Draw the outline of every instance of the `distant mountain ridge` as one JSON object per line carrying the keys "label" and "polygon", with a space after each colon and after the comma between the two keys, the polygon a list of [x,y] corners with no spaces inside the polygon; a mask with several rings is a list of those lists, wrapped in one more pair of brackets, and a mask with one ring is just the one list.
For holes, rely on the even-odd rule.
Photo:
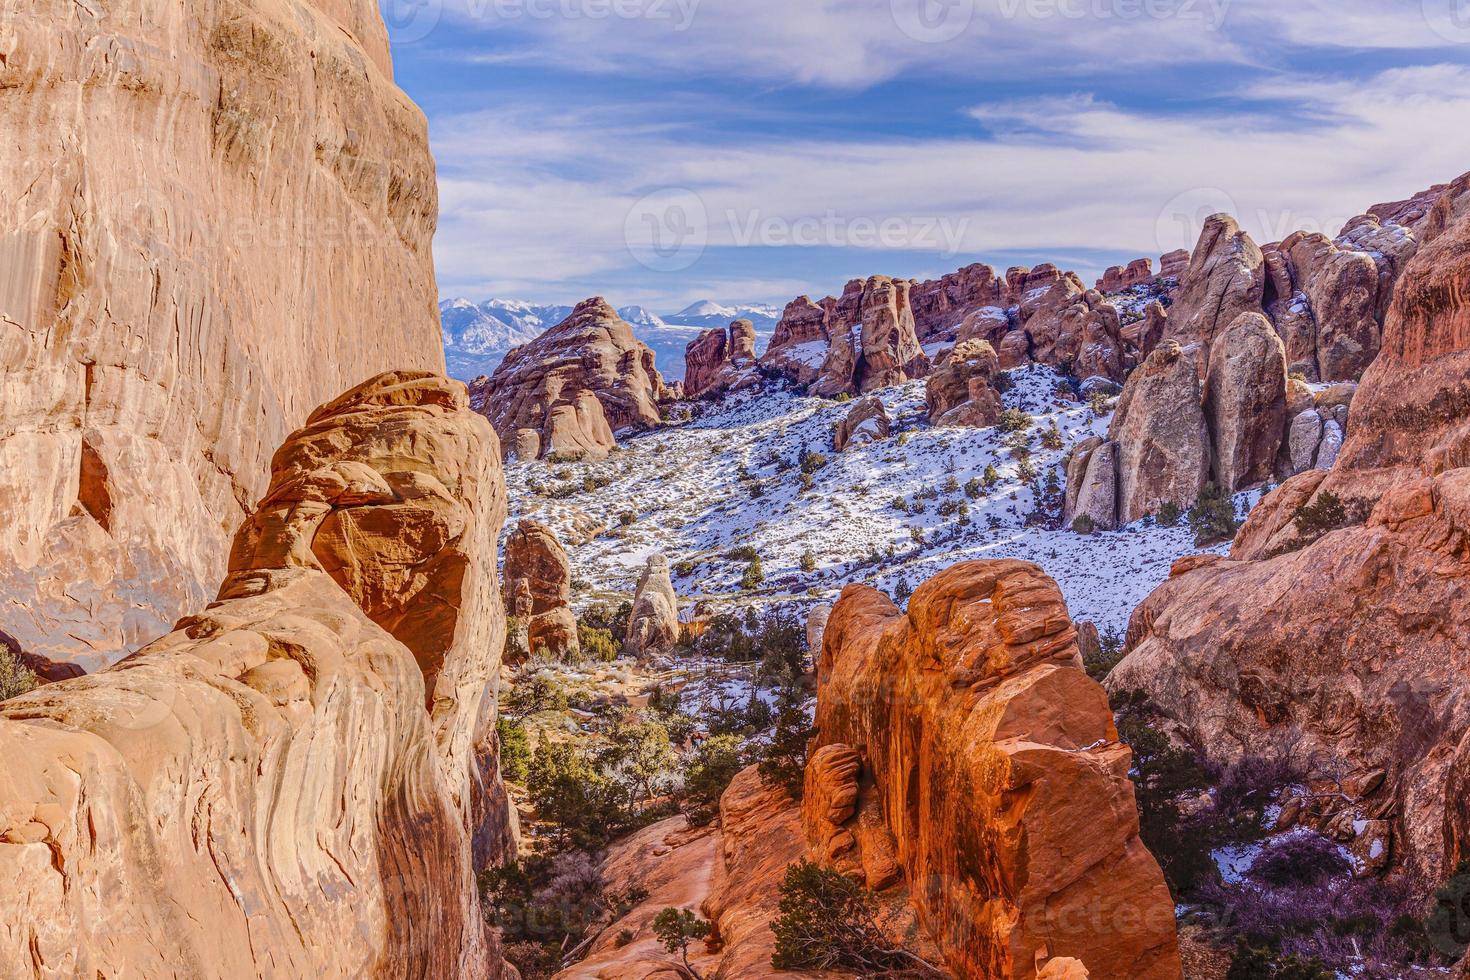
{"label": "distant mountain ridge", "polygon": [[[492,373],[512,348],[529,342],[566,318],[574,307],[494,298],[478,303],[459,297],[440,302],[442,335],[449,375],[467,381]],[[764,347],[780,318],[782,312],[774,306],[752,304],[726,305],[703,299],[672,315],[661,316],[638,304],[618,308],[617,313],[633,327],[636,337],[655,351],[658,370],[670,381],[682,380],[685,371],[684,356],[686,346],[705,329],[726,327],[735,319],[749,319],[755,325],[759,344]]]}

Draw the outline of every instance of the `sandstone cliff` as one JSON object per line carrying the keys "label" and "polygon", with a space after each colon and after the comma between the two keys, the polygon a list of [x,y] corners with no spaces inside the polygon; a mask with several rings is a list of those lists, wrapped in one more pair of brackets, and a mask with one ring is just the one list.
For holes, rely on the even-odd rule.
{"label": "sandstone cliff", "polygon": [[470,855],[470,835],[497,832],[475,816],[505,817],[473,800],[499,779],[484,750],[493,745],[494,687],[505,622],[496,595],[494,548],[506,505],[494,434],[468,407],[463,386],[428,374],[405,372],[377,377],[317,410],[275,455],[268,492],[238,534],[218,600],[109,670],[39,689],[0,708],[0,921],[0,959],[8,976],[359,977],[494,977],[503,969],[480,919]]}
{"label": "sandstone cliff", "polygon": [[871,587],[849,586],[830,616],[820,660],[817,728],[804,803],[804,822],[815,853],[882,889],[901,875],[928,935],[939,945],[954,976],[965,978],[1033,977],[1047,957],[1076,957],[1097,977],[1180,978],[1173,904],[1158,865],[1139,839],[1128,748],[1119,743],[1105,694],[1081,669],[1076,633],[1056,584],[1030,562],[994,561],[957,564],[917,589],[905,614]]}
{"label": "sandstone cliff", "polygon": [[472,389],[472,405],[490,419],[500,437],[504,454],[527,461],[555,453],[575,454],[590,458],[604,458],[616,443],[616,435],[620,430],[653,428],[661,422],[658,404],[666,395],[663,381],[655,367],[653,351],[634,337],[632,329],[603,298],[597,297],[581,302],[565,320],[530,343],[512,350],[490,378],[478,379]]}
{"label": "sandstone cliff", "polygon": [[386,33],[375,5],[365,0],[289,3],[278,0],[232,0],[226,3],[68,4],[21,0],[0,14],[0,120],[13,137],[0,148],[0,201],[6,232],[0,244],[0,352],[0,592],[23,601],[0,604],[0,628],[36,654],[98,666],[167,629],[177,616],[202,605],[223,574],[229,536],[262,492],[270,453],[315,405],[370,375],[395,367],[442,370],[430,245],[438,207],[424,116],[392,82]]}
{"label": "sandstone cliff", "polygon": [[[1348,830],[1376,831],[1374,821],[1388,821],[1390,863],[1432,881],[1470,853],[1465,799],[1470,663],[1470,551],[1470,229],[1470,219],[1456,215],[1453,199],[1442,195],[1432,209],[1440,214],[1396,288],[1380,353],[1351,404],[1352,431],[1333,469],[1297,475],[1265,499],[1242,530],[1229,559],[1188,561],[1133,614],[1128,655],[1109,680],[1111,690],[1144,690],[1186,732],[1221,760],[1235,758],[1287,733],[1300,733],[1302,758],[1316,777],[1341,787],[1317,818]],[[1329,492],[1346,504],[1337,520],[1297,520],[1328,501]]]}

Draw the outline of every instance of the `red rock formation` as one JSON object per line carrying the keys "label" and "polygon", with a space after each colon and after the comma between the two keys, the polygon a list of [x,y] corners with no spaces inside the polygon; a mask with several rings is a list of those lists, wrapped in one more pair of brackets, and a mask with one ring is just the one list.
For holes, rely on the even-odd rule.
{"label": "red rock formation", "polygon": [[317,404],[374,373],[395,368],[443,369],[430,246],[438,207],[424,116],[393,83],[386,33],[376,5],[368,0],[243,0],[222,5],[163,0],[146,6],[81,6],[19,0],[6,8],[4,58],[0,60],[0,123],[17,138],[0,147],[0,197],[6,214],[0,304],[5,323],[0,347],[0,582],[0,626],[34,654],[96,668],[168,629],[179,616],[206,603],[223,574],[230,535],[264,489],[270,454]]}
{"label": "red rock formation", "polygon": [[506,541],[503,573],[506,611],[525,625],[528,652],[544,650],[551,656],[562,659],[574,658],[579,651],[577,619],[570,607],[571,585],[571,570],[566,552],[551,529],[539,521],[524,517]]}
{"label": "red rock formation", "polygon": [[833,434],[834,449],[839,453],[852,446],[869,445],[888,437],[891,423],[881,400],[876,396],[868,396],[858,401],[838,425]]}
{"label": "red rock formation", "polygon": [[1210,476],[1212,457],[1210,435],[1202,406],[1202,393],[1192,354],[1173,342],[1164,342],[1128,379],[1111,424],[1108,438],[1117,445],[1118,473],[1118,511],[1120,523],[1129,523],[1157,510],[1167,502],[1184,508],[1195,501]]}
{"label": "red rock formation", "polygon": [[815,381],[818,377],[830,343],[829,323],[836,301],[829,297],[820,305],[813,303],[808,296],[801,296],[787,304],[762,361],[763,365],[787,378],[794,384],[807,385]]}
{"label": "red rock formation", "polygon": [[[1383,351],[1366,373],[1351,408],[1352,431],[1333,470],[1296,476],[1265,499],[1241,531],[1230,558],[1182,567],[1133,614],[1129,655],[1108,681],[1111,689],[1143,689],[1187,732],[1222,760],[1252,751],[1284,732],[1301,733],[1300,755],[1323,774],[1384,774],[1339,797],[1321,819],[1350,827],[1387,819],[1392,863],[1430,882],[1466,856],[1470,830],[1463,802],[1470,721],[1470,557],[1470,317],[1470,217],[1424,243],[1397,286],[1385,329]],[[1302,535],[1292,519],[1330,491],[1361,516],[1344,529]]]}
{"label": "red rock formation", "polygon": [[663,380],[655,368],[653,351],[634,337],[631,327],[599,296],[580,303],[568,318],[530,343],[512,350],[490,378],[478,380],[472,390],[472,405],[490,419],[500,437],[504,453],[526,461],[555,453],[569,453],[602,459],[615,444],[617,431],[657,427],[661,421],[658,403],[665,395]]}
{"label": "red rock formation", "polygon": [[1202,368],[1214,339],[1242,313],[1261,311],[1265,285],[1265,260],[1262,251],[1231,215],[1217,214],[1207,220],[1189,264],[1179,281],[1179,294],[1170,310],[1165,329],[1165,338],[1175,340],[1184,345],[1199,344]]}
{"label": "red rock formation", "polygon": [[727,330],[713,329],[704,332],[686,347],[686,372],[683,395],[688,398],[703,398],[757,382],[761,377],[754,371],[756,335],[753,323],[744,319],[734,321]]}
{"label": "red rock formation", "polygon": [[1191,252],[1186,249],[1180,249],[1165,254],[1161,257],[1159,277],[1163,279],[1173,279],[1178,280],[1188,268],[1191,258]]}
{"label": "red rock formation", "polygon": [[816,394],[831,397],[839,394],[865,392],[924,376],[929,371],[929,362],[918,343],[909,302],[909,282],[875,275],[869,279],[851,282],[835,306],[828,325],[831,345],[813,389]]}
{"label": "red rock formation", "polygon": [[916,333],[921,343],[940,337],[951,336],[968,315],[980,308],[1004,308],[1012,304],[1007,284],[990,266],[976,263],[935,280],[916,283],[912,286],[910,300],[913,311]]}
{"label": "red rock formation", "polygon": [[109,670],[39,689],[0,706],[0,905],[0,962],[20,977],[85,976],[500,976],[502,969],[478,909],[470,846],[477,745],[494,726],[494,687],[505,621],[497,599],[494,551],[506,504],[493,432],[468,407],[463,386],[424,373],[397,373],[373,379],[317,410],[276,454],[268,493],[238,534],[218,601]]}
{"label": "red rock formation", "polygon": [[1286,359],[1282,343],[1264,314],[1245,313],[1222,332],[1211,351],[1204,391],[1204,407],[1212,445],[1214,483],[1230,493],[1271,480],[1286,425]]}
{"label": "red rock formation", "polygon": [[1152,260],[1148,258],[1140,258],[1132,261],[1125,267],[1121,266],[1109,267],[1097,282],[1095,288],[1100,292],[1106,294],[1123,292],[1134,287],[1154,282],[1157,277],[1152,268]]}
{"label": "red rock formation", "polygon": [[[821,656],[814,767],[832,764],[830,792],[815,791],[805,803],[808,824],[829,853],[836,847],[848,866],[882,868],[863,842],[875,838],[859,816],[873,800],[922,923],[941,948],[954,975],[963,978],[1035,977],[1039,954],[1082,959],[1099,977],[1180,978],[1172,900],[1157,865],[1140,840],[1129,769],[1131,753],[1119,743],[1105,695],[1081,669],[1076,635],[1057,585],[1030,562],[994,561],[958,564],[917,589],[906,614],[872,588],[849,585],[831,616]],[[851,803],[850,762],[859,762],[859,792]],[[852,829],[852,846],[824,828]]]}
{"label": "red rock formation", "polygon": [[937,426],[992,426],[999,420],[1003,408],[1000,396],[994,385],[999,369],[999,360],[993,348],[984,341],[971,340],[962,342],[943,354],[926,382],[925,395],[930,423]]}
{"label": "red rock formation", "polygon": [[667,559],[661,554],[654,554],[649,557],[639,580],[632,607],[624,647],[626,653],[637,657],[670,653],[679,639],[678,599],[672,583]]}

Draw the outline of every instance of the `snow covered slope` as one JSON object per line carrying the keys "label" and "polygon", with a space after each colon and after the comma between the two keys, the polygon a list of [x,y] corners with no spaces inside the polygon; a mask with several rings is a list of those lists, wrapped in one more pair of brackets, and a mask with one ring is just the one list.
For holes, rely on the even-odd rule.
{"label": "snow covered slope", "polygon": [[[1075,618],[1121,630],[1135,605],[1166,578],[1173,560],[1196,551],[1187,526],[1162,527],[1147,519],[1118,532],[1087,536],[1025,524],[1035,505],[1033,490],[1021,481],[1012,446],[1018,440],[996,429],[930,428],[924,416],[923,382],[913,382],[879,392],[895,425],[890,439],[839,454],[832,451],[831,430],[852,406],[777,390],[736,396],[681,425],[627,439],[623,449],[599,463],[514,463],[508,469],[513,520],[525,514],[548,522],[568,547],[580,602],[631,591],[647,554],[661,550],[669,556],[681,598],[725,605],[832,602],[845,583],[866,582],[892,594],[914,587],[955,561],[1013,556],[1038,562],[1059,581]],[[1108,425],[1084,404],[1054,398],[1060,379],[1049,368],[1031,367],[1010,372],[1015,383],[1004,402],[1031,415],[1031,464],[1040,479],[1060,470],[1066,447]],[[750,546],[760,558],[765,581],[754,591],[740,588],[749,558],[732,552]],[[802,459],[809,453],[819,453],[809,489],[803,489]],[[1042,437],[1055,424],[1063,448],[1045,448]],[[994,466],[999,483],[983,488],[987,466]],[[1259,495],[1238,499],[1242,511]]]}

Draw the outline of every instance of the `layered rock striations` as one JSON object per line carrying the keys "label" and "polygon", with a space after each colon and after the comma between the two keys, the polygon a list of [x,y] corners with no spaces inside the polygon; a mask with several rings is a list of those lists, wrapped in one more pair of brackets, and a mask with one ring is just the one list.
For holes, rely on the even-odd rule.
{"label": "layered rock striations", "polygon": [[493,422],[506,455],[527,461],[558,453],[596,459],[605,457],[615,444],[619,431],[649,429],[661,424],[659,402],[667,396],[663,381],[654,364],[654,352],[635,337],[631,328],[604,299],[597,297],[580,302],[567,319],[528,344],[513,349],[491,377],[478,379],[472,387],[472,405]]}
{"label": "layered rock striations", "polygon": [[499,976],[503,968],[478,911],[469,841],[506,814],[475,806],[476,784],[499,781],[480,751],[494,737],[494,688],[505,621],[498,600],[493,549],[506,506],[494,434],[468,407],[462,386],[431,375],[407,372],[378,377],[317,410],[275,455],[268,492],[238,533],[218,600],[108,670],[39,689],[0,706],[0,881],[0,909],[10,928],[0,931],[0,960],[23,976]]}
{"label": "layered rock striations", "polygon": [[[1224,762],[1287,738],[1316,780],[1338,786],[1310,816],[1378,855],[1380,867],[1406,868],[1426,884],[1440,879],[1470,853],[1470,818],[1463,803],[1469,770],[1470,602],[1470,341],[1470,218],[1455,219],[1452,200],[1441,196],[1436,204],[1445,229],[1427,234],[1396,288],[1380,351],[1351,404],[1352,429],[1332,469],[1299,474],[1264,499],[1237,538],[1230,557],[1185,564],[1133,613],[1127,657],[1108,680],[1111,690],[1143,690],[1191,737]],[[1343,504],[1333,515],[1328,493]]]}
{"label": "layered rock striations", "polygon": [[966,978],[1033,977],[1046,957],[1076,957],[1097,977],[1180,978],[1172,901],[1158,866],[1138,837],[1138,819],[1128,772],[1132,753],[1118,739],[1105,694],[1081,669],[1076,633],[1056,584],[1035,565],[1017,560],[958,564],[918,588],[906,614],[873,588],[850,585],[831,614],[819,666],[818,709],[802,819],[817,855],[847,869],[875,888],[901,875],[928,935],[938,944],[953,975]]}
{"label": "layered rock striations", "polygon": [[18,137],[0,149],[0,201],[6,233],[0,241],[0,400],[0,591],[20,601],[0,603],[0,627],[35,654],[96,668],[166,630],[177,617],[205,603],[223,574],[230,535],[264,490],[270,452],[321,402],[366,377],[391,368],[443,369],[430,246],[438,208],[425,117],[393,83],[386,33],[375,5],[364,0],[288,4],[267,0],[202,5],[166,0],[139,10],[117,5],[61,5],[25,0],[6,9],[0,70],[0,119]]}

